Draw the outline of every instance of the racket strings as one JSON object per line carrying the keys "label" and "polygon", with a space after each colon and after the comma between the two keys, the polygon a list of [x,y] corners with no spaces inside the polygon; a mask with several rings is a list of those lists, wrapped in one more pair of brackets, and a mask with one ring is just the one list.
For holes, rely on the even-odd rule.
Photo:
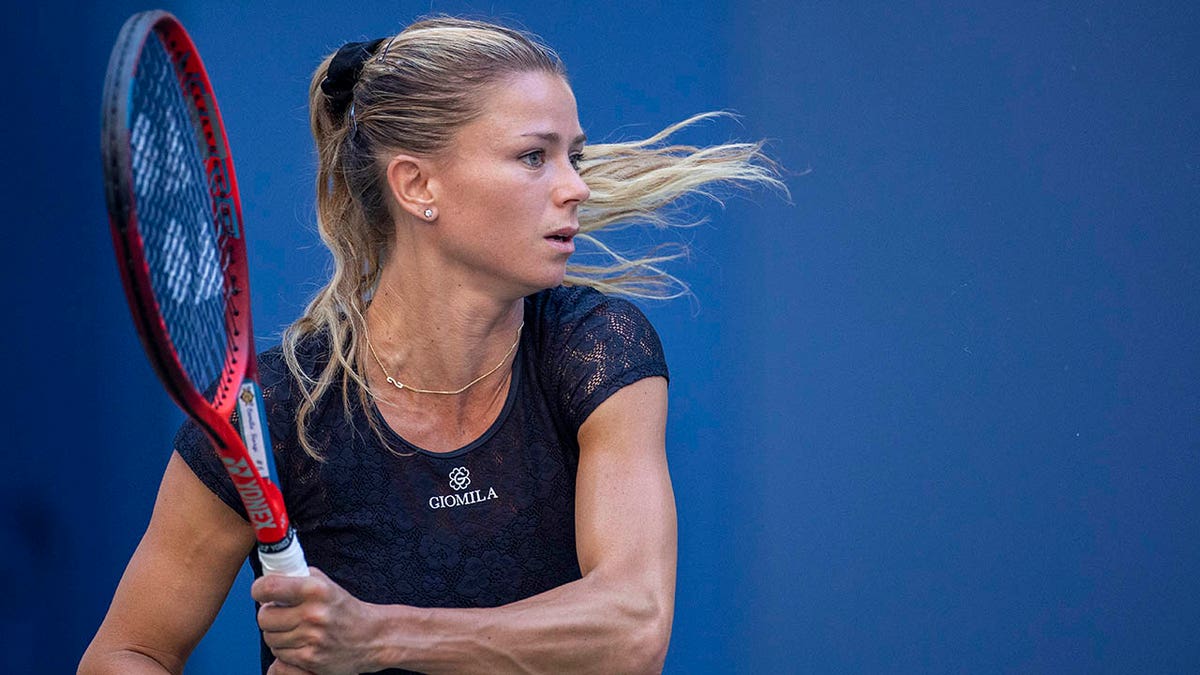
{"label": "racket strings", "polygon": [[180,83],[173,62],[157,35],[152,34],[141,55],[131,92],[130,127],[133,179],[139,229],[143,238],[153,291],[169,337],[191,383],[211,399],[221,388],[215,387],[226,365],[231,325],[227,312],[225,271],[231,261],[227,257],[223,230],[214,216],[214,199],[208,187],[207,146],[198,135],[194,109]]}

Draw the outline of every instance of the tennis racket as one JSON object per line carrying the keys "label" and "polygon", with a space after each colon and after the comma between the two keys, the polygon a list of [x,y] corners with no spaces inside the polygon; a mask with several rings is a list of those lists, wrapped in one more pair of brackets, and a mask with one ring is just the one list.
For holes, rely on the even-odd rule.
{"label": "tennis racket", "polygon": [[102,153],[110,228],[126,296],[144,348],[159,377],[174,401],[203,429],[230,476],[254,528],[264,572],[301,576],[308,574],[303,553],[289,520],[277,482],[256,367],[243,224],[234,168],[216,99],[196,48],[178,20],[166,11],[136,13],[124,24],[110,58],[103,99]]}

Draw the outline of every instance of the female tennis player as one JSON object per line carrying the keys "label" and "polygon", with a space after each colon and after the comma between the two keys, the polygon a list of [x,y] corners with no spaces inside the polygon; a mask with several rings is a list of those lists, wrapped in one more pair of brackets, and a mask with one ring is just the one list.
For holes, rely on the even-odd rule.
{"label": "female tennis player", "polygon": [[247,555],[258,577],[252,588],[262,640],[263,671],[273,675],[385,672],[654,672],[662,669],[671,631],[676,563],[675,508],[665,452],[668,371],[656,332],[624,295],[670,295],[675,281],[654,267],[660,258],[614,258],[611,265],[568,266],[577,242],[613,223],[663,223],[660,207],[723,183],[779,185],[756,143],[697,148],[662,143],[680,124],[646,141],[586,146],[571,89],[557,55],[530,35],[489,23],[438,17],[416,23],[391,38],[345,45],[317,67],[310,93],[311,120],[318,153],[317,208],[319,230],[336,263],[331,277],[277,347],[261,354],[259,364],[279,481],[310,566],[310,577],[262,576],[245,508],[204,436],[190,422],[179,432],[149,525],[79,670],[86,673],[178,673],[216,615]]}

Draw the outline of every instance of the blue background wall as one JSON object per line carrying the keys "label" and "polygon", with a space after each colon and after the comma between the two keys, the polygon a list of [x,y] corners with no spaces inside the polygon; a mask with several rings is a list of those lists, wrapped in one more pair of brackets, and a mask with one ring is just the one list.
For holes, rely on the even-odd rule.
{"label": "blue background wall", "polygon": [[[664,339],[672,366],[670,453],[680,512],[679,602],[667,672],[1195,672],[1200,669],[1200,424],[1198,211],[1200,207],[1200,18],[1195,3],[1005,3],[1002,9],[951,3],[796,3],[765,1],[655,4],[635,2],[164,3],[187,24],[206,58],[237,158],[251,248],[259,345],[270,345],[316,287],[327,263],[313,231],[305,91],[312,66],[342,42],[390,33],[425,11],[480,13],[522,23],[560,49],[571,71],[584,127],[594,139],[640,136],[697,111],[729,108],[744,116],[690,133],[695,142],[765,138],[788,170],[793,203],[759,194],[705,210],[710,222],[684,234],[695,255],[672,270],[691,281],[699,301],[646,306]],[[123,20],[143,4],[50,2],[11,9],[3,40],[6,230],[10,328],[0,333],[11,371],[0,440],[7,466],[0,480],[0,672],[69,673],[89,640],[147,520],[174,429],[181,420],[147,367],[127,315],[108,239],[98,158],[99,102],[108,51]],[[192,661],[190,673],[252,672],[257,662],[247,572]]]}

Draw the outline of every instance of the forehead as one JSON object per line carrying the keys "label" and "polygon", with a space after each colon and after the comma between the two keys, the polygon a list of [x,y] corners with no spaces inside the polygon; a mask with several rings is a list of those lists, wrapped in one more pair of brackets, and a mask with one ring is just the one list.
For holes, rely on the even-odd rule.
{"label": "forehead", "polygon": [[460,139],[485,140],[494,143],[512,142],[526,134],[556,133],[563,138],[574,138],[581,133],[574,95],[566,80],[557,74],[539,72],[527,72],[507,76],[487,89],[482,101],[480,116],[460,130]]}

